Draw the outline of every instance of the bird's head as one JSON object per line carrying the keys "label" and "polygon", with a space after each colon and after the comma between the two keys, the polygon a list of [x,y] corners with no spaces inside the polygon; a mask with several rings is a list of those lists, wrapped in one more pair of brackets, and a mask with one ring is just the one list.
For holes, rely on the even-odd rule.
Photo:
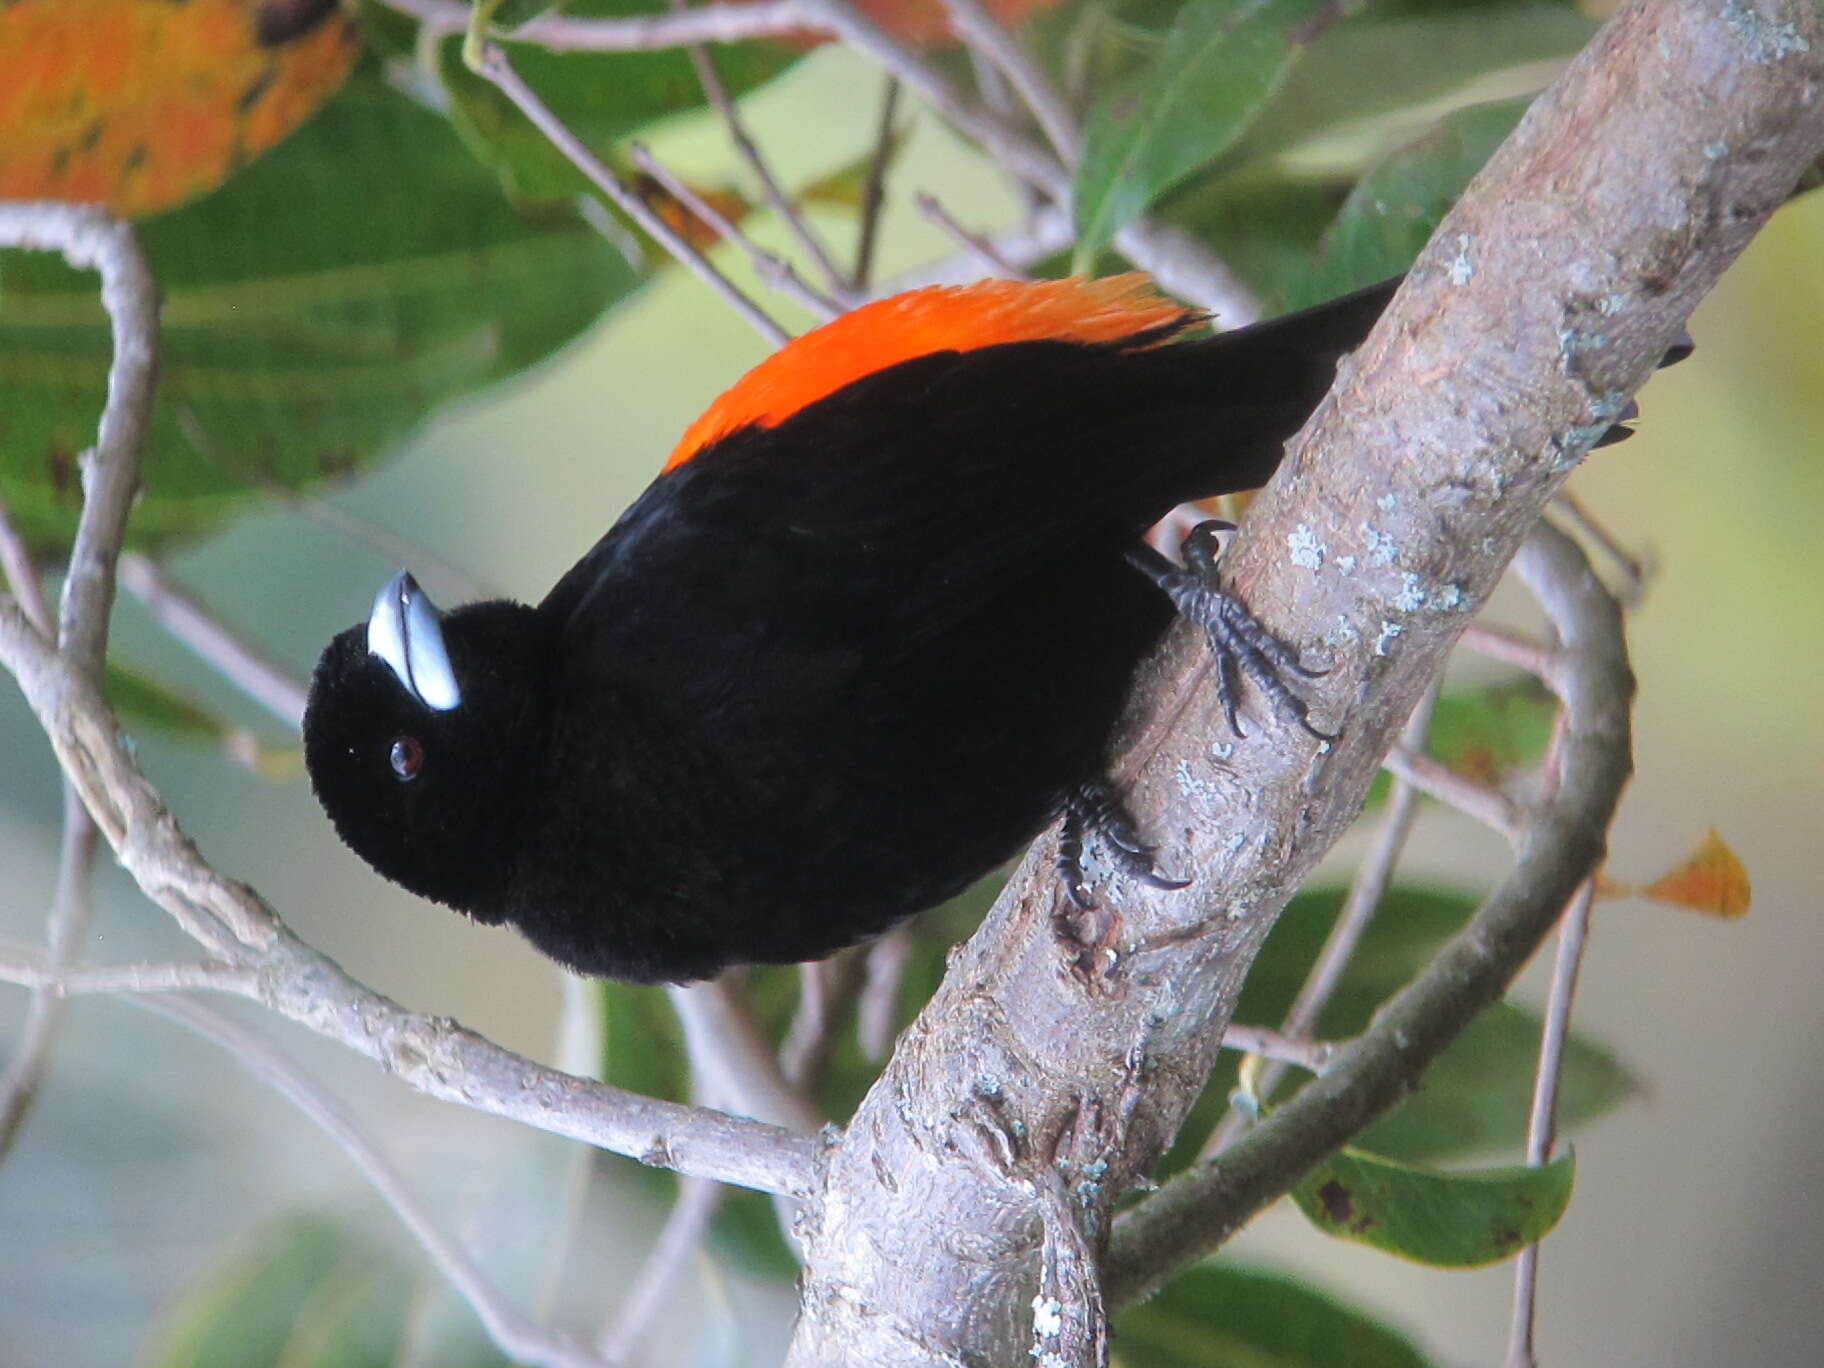
{"label": "bird's head", "polygon": [[402,571],[381,588],[368,621],[338,634],[323,652],[313,677],[303,728],[305,757],[315,793],[343,841],[379,873],[414,892],[490,922],[501,920],[498,899],[510,871],[512,838],[544,730],[543,648],[538,618],[532,608],[502,600],[471,604],[445,615],[434,606],[409,574]]}

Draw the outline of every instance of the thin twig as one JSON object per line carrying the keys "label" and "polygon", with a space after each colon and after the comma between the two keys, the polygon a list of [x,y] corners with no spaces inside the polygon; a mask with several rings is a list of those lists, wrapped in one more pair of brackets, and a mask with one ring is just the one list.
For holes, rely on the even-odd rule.
{"label": "thin twig", "polygon": [[1556,648],[1501,629],[1474,622],[1466,627],[1460,639],[1462,645],[1492,659],[1516,666],[1551,686],[1558,677],[1562,666]]}
{"label": "thin twig", "polygon": [[[703,983],[668,986],[667,993],[684,1032],[695,1100],[802,1131],[819,1129],[823,1118],[806,1096],[785,1076],[747,988],[745,971],[736,969]],[[797,1203],[781,1195],[773,1201],[781,1237],[795,1258],[801,1253],[795,1230]]]}
{"label": "thin twig", "polygon": [[61,998],[101,994],[182,992],[201,990],[226,991],[249,997],[256,995],[256,972],[217,961],[138,962],[76,967],[55,964],[49,951],[7,939],[0,941],[0,981],[43,990]]}
{"label": "thin twig", "polygon": [[141,553],[127,552],[120,558],[120,580],[160,625],[231,683],[297,732],[301,727],[306,698],[305,685],[225,625],[216,614],[171,577],[161,564]]}
{"label": "thin twig", "polygon": [[874,146],[863,188],[860,219],[851,288],[858,294],[865,295],[872,277],[879,229],[885,202],[885,177],[895,149],[895,122],[901,87],[895,76],[887,75],[883,82]]}
{"label": "thin twig", "polygon": [[[1029,275],[1029,268],[1069,246],[1075,233],[1068,216],[1053,207],[1043,206],[1017,227],[979,236],[995,262],[1005,262],[1017,279]],[[972,244],[959,253],[913,269],[880,284],[872,293],[875,298],[926,286],[964,284],[978,279],[982,272],[982,253]]]}
{"label": "thin twig", "polygon": [[478,72],[497,87],[616,207],[715,292],[774,347],[783,346],[791,335],[734,285],[603,162],[562,122],[515,71],[502,48],[491,44],[483,48]]}
{"label": "thin twig", "polygon": [[836,1036],[837,1028],[855,1002],[863,981],[866,950],[850,949],[825,960],[798,965],[799,995],[797,1006],[778,1053],[780,1071],[789,1084],[803,1096],[811,1096],[824,1073]]}
{"label": "thin twig", "polygon": [[84,491],[82,510],[64,581],[59,614],[59,644],[85,677],[100,678],[115,587],[114,570],[128,515],[139,488],[141,453],[151,415],[158,350],[158,291],[132,227],[92,207],[46,202],[0,203],[0,245],[58,251],[73,268],[97,271],[101,277],[101,299],[111,325],[113,349],[107,380],[107,401],[100,420],[95,448],[81,457]]}
{"label": "thin twig", "polygon": [[1643,595],[1652,567],[1624,546],[1588,508],[1567,489],[1560,489],[1554,499],[1554,505],[1577,529],[1590,538],[1624,576],[1617,594],[1625,605],[1632,605]]}
{"label": "thin twig", "polygon": [[[978,145],[1001,167],[1044,194],[1056,207],[1070,204],[1072,174],[1058,158],[991,110],[966,98],[940,70],[843,0],[773,0],[749,6],[720,4],[642,19],[585,19],[548,12],[513,31],[513,40],[536,43],[555,51],[615,51],[648,50],[787,33],[829,33],[878,63]],[[1194,235],[1143,217],[1116,234],[1115,247],[1168,291],[1206,309],[1231,328],[1258,317],[1258,303],[1225,263]],[[445,0],[385,0],[391,7],[440,24],[467,20],[468,11]],[[734,305],[753,324],[752,305]]]}
{"label": "thin twig", "polygon": [[667,993],[683,1027],[687,1052],[699,1087],[719,1105],[729,1107],[761,1121],[805,1131],[819,1130],[825,1119],[784,1077],[772,1046],[761,1027],[743,985],[731,975],[701,983],[669,987]]}
{"label": "thin twig", "polygon": [[1020,39],[999,24],[979,0],[943,0],[952,28],[971,50],[978,53],[1010,82],[1067,168],[1075,166],[1081,151],[1081,133],[1074,114]]}
{"label": "thin twig", "polygon": [[[1336,1043],[1297,1036],[1265,1027],[1249,1026],[1231,1023],[1224,1031],[1222,1042],[1223,1048],[1257,1055],[1278,1063],[1292,1065],[1313,1073],[1322,1073],[1339,1047]],[[1270,1085],[1263,1085],[1260,1091],[1264,1094],[1271,1091]]]}
{"label": "thin twig", "polygon": [[[1568,1040],[1573,1001],[1588,934],[1595,885],[1593,879],[1584,881],[1573,897],[1560,924],[1553,976],[1542,1033],[1535,1089],[1529,1123],[1525,1162],[1539,1167],[1549,1162],[1555,1139],[1556,1112],[1565,1048]],[[1534,1331],[1539,1244],[1534,1243],[1521,1250],[1516,1267],[1513,1311],[1506,1368],[1535,1368]]]}
{"label": "thin twig", "polygon": [[458,1240],[441,1229],[430,1210],[361,1131],[343,1107],[286,1056],[224,1014],[185,999],[127,994],[123,999],[177,1021],[228,1050],[257,1077],[277,1089],[335,1142],[395,1214],[428,1258],[476,1314],[494,1344],[515,1362],[547,1368],[605,1368],[605,1361],[567,1339],[540,1328],[516,1310],[471,1259]]}
{"label": "thin twig", "polygon": [[49,641],[55,638],[56,624],[43,589],[42,577],[23,535],[18,531],[4,499],[0,497],[0,574],[34,628]]}
{"label": "thin twig", "polygon": [[[74,787],[66,782],[63,786],[63,828],[56,885],[47,922],[46,968],[53,977],[61,975],[77,960],[92,917],[92,873],[98,834]],[[49,984],[34,985],[16,1045],[4,1076],[0,1078],[0,1162],[10,1153],[41,1086],[68,1005]]]}
{"label": "thin twig", "polygon": [[1514,842],[1522,832],[1522,814],[1518,806],[1505,795],[1489,787],[1465,778],[1431,756],[1404,746],[1396,746],[1386,757],[1385,765],[1389,771],[1421,792],[1471,817]]}
{"label": "thin twig", "polygon": [[989,240],[964,228],[944,207],[935,196],[922,192],[915,197],[915,205],[920,215],[941,229],[992,275],[1018,280],[1029,279],[1028,275],[1005,258]]}
{"label": "thin twig", "polygon": [[898,994],[905,972],[911,961],[914,942],[910,931],[902,925],[875,940],[865,951],[865,973],[857,1004],[857,1035],[864,1057],[875,1063],[885,1059],[892,1046],[898,1023]]}
{"label": "thin twig", "polygon": [[704,1179],[683,1179],[667,1218],[612,1320],[596,1339],[596,1351],[612,1362],[635,1362],[637,1352],[663,1309],[684,1266],[697,1251],[728,1190],[723,1185]]}
{"label": "thin twig", "polygon": [[[510,38],[557,51],[652,51],[703,43],[733,43],[751,39],[815,33],[818,27],[801,12],[795,0],[758,0],[754,4],[714,3],[673,13],[623,18],[574,18],[555,11],[542,14],[511,30]],[[388,8],[412,16],[444,33],[464,32],[471,20],[470,7],[455,0],[381,0]]]}
{"label": "thin twig", "polygon": [[722,239],[736,246],[747,255],[762,281],[825,321],[838,317],[844,311],[841,305],[806,282],[786,259],[760,245],[687,182],[664,166],[643,143],[633,142],[628,147],[629,158]]}
{"label": "thin twig", "polygon": [[[721,118],[730,142],[756,179],[767,202],[784,223],[821,278],[828,296],[845,307],[852,306],[849,283],[797,204],[786,195],[757,143],[752,138],[715,66],[713,58],[702,44],[691,44],[687,50],[694,71],[708,101]],[[673,12],[690,12],[685,0],[672,0]]]}

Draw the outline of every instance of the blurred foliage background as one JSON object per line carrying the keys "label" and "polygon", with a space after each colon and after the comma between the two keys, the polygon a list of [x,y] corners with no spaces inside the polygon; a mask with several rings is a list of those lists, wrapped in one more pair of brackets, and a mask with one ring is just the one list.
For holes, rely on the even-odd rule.
{"label": "blurred foliage background", "polygon": [[[1576,1020],[1641,1086],[1578,1134],[1579,1191],[1543,1253],[1540,1358],[1561,1364],[1812,1363],[1824,1327],[1815,1285],[1824,1238],[1805,1198],[1824,1132],[1824,1003],[1813,987],[1824,927],[1814,913],[1824,745],[1812,726],[1824,577],[1815,549],[1824,344],[1824,203],[1815,195],[1784,209],[1692,322],[1698,356],[1648,385],[1637,439],[1589,460],[1572,489],[1658,570],[1631,627],[1640,687],[1636,780],[1617,828],[1611,872],[1631,881],[1667,867],[1705,827],[1720,827],[1754,875],[1756,911],[1734,925],[1631,902],[1600,906]],[[215,193],[145,223],[148,246],[168,256],[167,358],[163,477],[135,531],[175,536],[170,567],[301,676],[329,635],[361,616],[395,558],[337,530],[324,510],[344,510],[428,549],[454,572],[415,567],[440,601],[478,585],[535,600],[647,482],[688,420],[765,350],[723,304],[673,268],[644,283],[573,216],[533,207],[526,162],[512,161],[514,205],[446,125],[359,73],[315,122]],[[0,1175],[0,1361],[10,1365],[487,1363],[485,1346],[330,1144],[212,1046],[115,1002],[83,999],[73,1008],[43,1100]],[[469,926],[380,883],[336,842],[287,755],[293,740],[122,601],[118,652],[259,737],[277,759],[260,778],[211,747],[144,731],[140,759],[210,857],[259,888],[301,934],[376,988],[539,1058],[561,1062],[559,976],[509,932]],[[606,1159],[579,1214],[580,1159],[563,1143],[404,1093],[359,1059],[249,1013],[351,1105],[521,1302],[583,1326],[600,1319],[641,1259],[663,1212],[651,1176]],[[87,438],[39,425],[46,391],[101,397],[82,360],[98,322],[85,282],[38,258],[0,262],[0,470],[10,504],[38,538],[53,541],[68,501],[37,452]],[[1245,1232],[1222,1262],[1281,1270],[1369,1309],[1440,1365],[1498,1362],[1506,1332],[1511,1271],[1438,1272],[1319,1238],[1284,1203]],[[866,149],[876,73],[829,47],[805,56],[742,105],[786,184],[840,178]],[[681,1290],[652,1362],[773,1362],[794,1305],[775,1258],[735,1231]],[[10,688],[0,698],[0,935],[36,936],[56,872],[58,774],[32,718]],[[930,189],[965,223],[1009,223],[1018,212],[999,177],[928,116],[915,117],[893,166],[879,265],[886,277],[952,250],[910,200]],[[1363,224],[1310,269],[1312,244],[1337,207],[1290,204],[1292,175],[1264,198],[1243,182],[1200,218],[1287,301],[1340,289]],[[1434,811],[1420,824],[1408,876],[1475,892],[1506,866],[1500,842],[1454,815]],[[100,877],[93,954],[126,960],[182,953],[182,938],[113,870]],[[1289,140],[1280,162],[1313,177],[1431,127],[1439,110]],[[720,124],[688,111],[640,130],[668,164],[716,185],[730,174]],[[1497,36],[1509,59],[1475,75],[1476,95],[1502,100],[1550,76],[1519,37],[1568,20],[1558,5]],[[385,175],[335,149],[373,103],[399,156]],[[1298,1288],[1270,1280],[1174,1293],[1181,1303],[1227,1295],[1296,1319]],[[1443,127],[1473,165],[1513,117],[1498,103]],[[292,506],[261,495],[264,482],[333,475],[320,503]],[[415,265],[409,288],[375,291],[358,251]],[[296,219],[261,211],[303,177],[321,209]],[[836,242],[853,236],[853,211],[825,202],[810,213]],[[666,1028],[623,1007],[620,1048]],[[252,354],[237,335],[255,315],[283,345]],[[200,223],[239,255],[181,251]],[[19,1018],[24,993],[0,992],[0,1049]],[[724,247],[716,260],[756,291],[746,266]],[[967,912],[933,922],[934,933],[966,934]],[[784,246],[780,225],[760,215],[755,235]],[[1537,1003],[1544,976],[1531,973],[1516,1000]],[[1519,595],[1491,612],[1527,622]]]}

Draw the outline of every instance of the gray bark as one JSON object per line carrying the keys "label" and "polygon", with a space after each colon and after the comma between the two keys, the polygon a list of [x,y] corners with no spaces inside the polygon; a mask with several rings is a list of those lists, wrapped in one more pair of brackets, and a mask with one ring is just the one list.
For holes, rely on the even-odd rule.
{"label": "gray bark", "polygon": [[[1288,896],[1353,818],[1382,753],[1553,493],[1647,375],[1697,302],[1824,147],[1824,24],[1811,0],[1644,0],[1625,9],[1537,104],[1441,228],[1395,302],[1250,514],[1230,574],[1240,597],[1332,671],[1308,690],[1317,723],[1342,734],[1323,747],[1251,698],[1248,740],[1232,744],[1191,633],[1174,635],[1140,687],[1120,765],[1132,807],[1172,870],[1196,869],[1193,889],[1163,895],[1109,877],[1098,890],[1120,916],[1119,961],[1075,964],[1059,948],[1050,836],[1032,851],[827,1158],[823,1184],[803,1223],[808,1265],[791,1365],[977,1365],[1027,1362],[1036,1299],[1054,1362],[1095,1362],[1100,1334],[1095,1268],[1116,1196],[1146,1178],[1202,1086],[1247,967]],[[1250,1212],[1318,1157],[1301,1150],[1256,1185]],[[1130,1249],[1126,1288],[1146,1282],[1147,1251]],[[1600,855],[1601,832],[1585,832],[1586,855]]]}

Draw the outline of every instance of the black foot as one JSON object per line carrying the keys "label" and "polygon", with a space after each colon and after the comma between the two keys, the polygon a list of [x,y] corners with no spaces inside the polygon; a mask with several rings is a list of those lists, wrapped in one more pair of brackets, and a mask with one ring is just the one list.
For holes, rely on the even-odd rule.
{"label": "black foot", "polygon": [[1099,780],[1083,786],[1067,800],[1058,845],[1056,867],[1074,904],[1087,911],[1095,904],[1081,868],[1085,835],[1100,834],[1115,866],[1128,876],[1159,889],[1180,889],[1188,886],[1190,881],[1170,879],[1157,873],[1152,865],[1157,848],[1145,843],[1119,797],[1107,783]]}
{"label": "black foot", "polygon": [[1244,605],[1221,589],[1216,564],[1218,532],[1232,529],[1234,525],[1211,519],[1192,529],[1181,546],[1185,567],[1180,568],[1145,544],[1129,550],[1128,560],[1160,586],[1186,618],[1204,628],[1214,660],[1218,698],[1233,733],[1245,737],[1237,716],[1241,679],[1244,675],[1268,696],[1282,713],[1319,740],[1334,741],[1336,735],[1321,731],[1309,721],[1307,706],[1286,681],[1286,674],[1311,679],[1327,672],[1304,667],[1293,649],[1277,638]]}

